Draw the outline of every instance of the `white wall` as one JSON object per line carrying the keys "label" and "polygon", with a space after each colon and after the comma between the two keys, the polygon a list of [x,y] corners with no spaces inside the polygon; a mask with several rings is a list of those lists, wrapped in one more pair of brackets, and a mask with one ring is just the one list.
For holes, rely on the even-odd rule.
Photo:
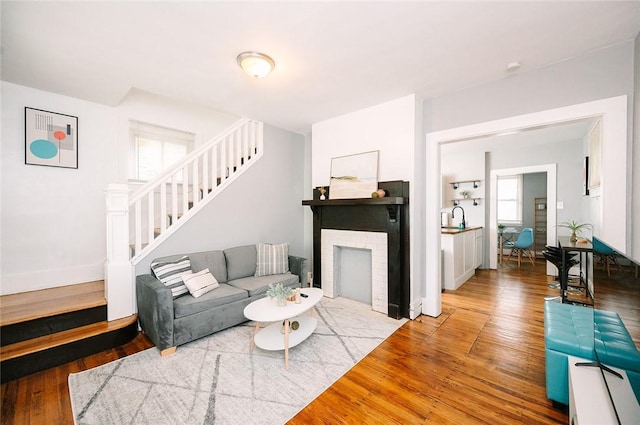
{"label": "white wall", "polygon": [[[0,235],[1,294],[7,294],[102,279],[106,252],[105,227],[105,187],[116,179],[116,152],[114,148],[117,135],[117,114],[113,108],[4,82],[1,82],[2,98],[2,130],[1,187],[2,211]],[[78,116],[78,169],[71,169],[25,165],[24,106]]]}
{"label": "white wall", "polygon": [[633,134],[632,138],[633,142],[630,145],[631,152],[629,156],[629,160],[628,169],[633,164],[637,165],[632,170],[632,193],[631,197],[632,201],[632,206],[631,217],[635,217],[632,224],[633,230],[633,237],[632,256],[635,260],[640,261],[640,164],[640,134],[640,34],[635,38],[634,61],[633,71],[634,77],[633,110]]}
{"label": "white wall", "polygon": [[633,84],[633,42],[629,41],[560,62],[542,69],[525,71],[494,82],[469,88],[441,96],[432,100],[431,130],[436,131],[508,117],[622,95],[628,95],[630,108],[632,104]]}
{"label": "white wall", "polygon": [[314,187],[329,185],[330,177],[331,158],[376,150],[380,151],[378,177],[378,181],[403,180],[409,181],[413,179],[414,163],[413,165],[416,119],[415,114],[416,102],[414,94],[368,108],[350,113],[317,123],[312,125],[312,183]]}

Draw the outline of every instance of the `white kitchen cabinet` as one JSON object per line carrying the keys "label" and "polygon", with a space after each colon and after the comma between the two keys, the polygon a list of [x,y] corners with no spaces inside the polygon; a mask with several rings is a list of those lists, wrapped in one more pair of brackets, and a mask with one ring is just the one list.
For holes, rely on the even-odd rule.
{"label": "white kitchen cabinet", "polygon": [[441,235],[441,247],[444,255],[443,262],[443,280],[445,289],[456,289],[462,285],[468,279],[475,274],[479,256],[482,257],[482,253],[478,254],[478,247],[477,229],[482,233],[482,228],[475,227],[462,230],[451,230],[443,231]]}

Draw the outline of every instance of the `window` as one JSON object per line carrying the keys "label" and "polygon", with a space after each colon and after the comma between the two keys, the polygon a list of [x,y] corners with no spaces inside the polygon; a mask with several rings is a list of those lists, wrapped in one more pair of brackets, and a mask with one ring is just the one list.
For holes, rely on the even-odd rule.
{"label": "window", "polygon": [[181,159],[193,150],[194,140],[194,134],[140,122],[130,121],[130,135],[134,153],[133,167],[134,171],[134,179],[142,181],[147,181],[152,179],[160,174],[169,167]]}
{"label": "window", "polygon": [[522,225],[522,175],[515,175],[513,176],[504,176],[498,177],[497,186],[497,218],[498,222],[503,224]]}

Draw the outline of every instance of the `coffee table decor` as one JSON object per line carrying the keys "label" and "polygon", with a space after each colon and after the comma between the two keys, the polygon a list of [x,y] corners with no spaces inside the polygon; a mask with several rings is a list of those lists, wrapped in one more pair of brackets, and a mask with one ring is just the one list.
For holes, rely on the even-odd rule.
{"label": "coffee table decor", "polygon": [[266,296],[271,299],[274,299],[279,307],[286,307],[287,301],[294,293],[294,289],[290,287],[284,286],[281,282],[276,284],[269,284],[269,287],[266,292]]}

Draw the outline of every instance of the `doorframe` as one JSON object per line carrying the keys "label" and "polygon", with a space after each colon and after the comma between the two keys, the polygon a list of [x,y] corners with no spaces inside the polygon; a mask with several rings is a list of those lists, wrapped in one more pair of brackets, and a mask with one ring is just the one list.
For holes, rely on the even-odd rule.
{"label": "doorframe", "polygon": [[[556,231],[557,209],[554,207],[557,203],[557,164],[553,163],[532,166],[518,167],[507,169],[498,169],[490,171],[490,199],[488,200],[489,206],[489,224],[490,258],[489,265],[490,269],[497,269],[498,244],[497,219],[497,181],[500,176],[504,176],[546,172],[547,212],[547,224],[546,228],[547,234],[546,245],[556,245]],[[554,274],[554,266],[546,261],[546,273],[550,275]]]}
{"label": "doorframe", "polygon": [[626,253],[626,225],[630,212],[626,201],[628,176],[626,168],[627,138],[627,95],[614,97],[501,119],[444,130],[426,133],[425,165],[426,169],[425,206],[425,280],[423,287],[422,313],[434,317],[441,315],[441,258],[440,229],[441,189],[440,144],[519,131],[525,129],[558,124],[585,118],[602,117],[603,126],[602,131],[602,165],[615,164],[620,161],[615,155],[625,154],[624,167],[612,165],[602,172],[601,183],[602,193],[609,192],[606,212],[600,202],[600,216],[602,220],[602,230],[615,247]]}

